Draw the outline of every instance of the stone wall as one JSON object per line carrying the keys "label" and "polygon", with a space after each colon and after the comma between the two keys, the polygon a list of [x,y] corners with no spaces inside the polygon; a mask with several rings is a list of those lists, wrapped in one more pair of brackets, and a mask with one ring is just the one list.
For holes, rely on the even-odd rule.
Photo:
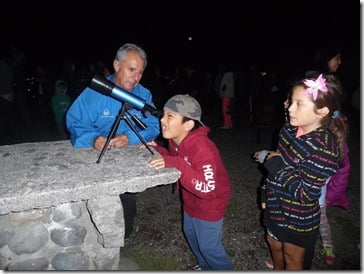
{"label": "stone wall", "polygon": [[119,266],[119,255],[120,247],[124,246],[124,227],[123,208],[118,195],[125,192],[140,192],[157,185],[174,183],[180,175],[179,171],[172,169],[157,171],[147,167],[147,163],[154,155],[144,148],[137,146],[107,151],[99,165],[95,163],[99,153],[92,149],[73,149],[68,141],[53,142],[30,143],[7,146],[0,146],[0,155],[3,164],[1,168],[0,183],[0,269],[13,270],[117,270]]}

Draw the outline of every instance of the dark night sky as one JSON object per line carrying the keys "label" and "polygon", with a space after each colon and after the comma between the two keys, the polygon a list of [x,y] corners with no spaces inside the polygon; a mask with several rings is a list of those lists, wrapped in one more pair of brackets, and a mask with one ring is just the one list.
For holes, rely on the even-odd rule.
{"label": "dark night sky", "polygon": [[[146,49],[150,61],[158,64],[173,63],[185,61],[201,62],[207,65],[216,63],[223,59],[250,61],[255,58],[280,64],[298,63],[307,59],[322,44],[332,42],[341,44],[350,64],[359,70],[360,62],[360,4],[342,0],[305,1],[291,0],[241,1],[238,5],[236,0],[236,4],[231,4],[227,1],[220,1],[219,5],[206,2],[193,2],[189,5],[187,1],[170,1],[165,5],[153,6],[140,3],[122,3],[118,6],[107,2],[96,5],[86,4],[75,1],[71,4],[50,1],[45,5],[37,7],[30,3],[15,7],[0,18],[1,27],[5,28],[4,35],[10,41],[15,41],[23,47],[28,56],[56,62],[67,56],[81,60],[102,59],[110,63],[118,47],[125,42],[136,42]],[[187,39],[191,34],[193,38],[192,42]]]}

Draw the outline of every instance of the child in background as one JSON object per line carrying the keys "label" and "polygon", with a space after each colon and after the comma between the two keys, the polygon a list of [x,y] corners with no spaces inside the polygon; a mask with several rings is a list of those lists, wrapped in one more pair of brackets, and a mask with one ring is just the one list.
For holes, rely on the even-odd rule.
{"label": "child in background", "polygon": [[193,268],[199,270],[233,270],[231,260],[222,243],[222,230],[224,217],[231,192],[230,179],[216,146],[207,136],[210,129],[201,123],[201,108],[199,103],[192,97],[188,95],[175,95],[164,104],[164,113],[161,119],[161,125],[163,137],[168,140],[169,150],[157,145],[154,141],[147,143],[156,149],[163,156],[150,160],[149,166],[156,169],[167,168],[175,168],[182,172],[176,188],[182,192],[183,216],[183,228],[184,234],[191,249],[198,261],[198,265]]}
{"label": "child in background", "polygon": [[346,190],[349,182],[350,168],[351,168],[349,154],[349,150],[347,142],[344,147],[344,154],[338,170],[335,175],[332,176],[327,184],[327,188],[325,198],[322,205],[321,210],[320,234],[322,242],[323,248],[321,252],[324,256],[324,260],[326,264],[331,265],[336,264],[336,256],[334,252],[334,242],[332,236],[331,227],[327,217],[327,207],[340,207],[346,209],[350,207],[349,201],[346,194]]}
{"label": "child in background", "polygon": [[314,79],[307,79],[296,83],[293,87],[290,105],[288,109],[290,125],[286,124],[281,130],[277,151],[268,153],[264,161],[264,165],[268,172],[262,192],[262,207],[265,211],[264,221],[267,231],[267,238],[272,254],[274,269],[278,270],[282,269],[295,270],[303,269],[305,250],[313,250],[317,239],[320,223],[320,211],[319,198],[321,194],[321,190],[328,178],[335,174],[343,157],[347,128],[346,118],[340,113],[341,91],[341,86],[339,82],[333,75],[321,75]]}
{"label": "child in background", "polygon": [[67,83],[63,80],[57,80],[55,86],[55,91],[51,101],[52,107],[59,136],[62,139],[66,139],[68,138],[65,124],[65,114],[67,110],[71,103],[71,99],[67,93]]}
{"label": "child in background", "polygon": [[[351,166],[350,161],[348,144],[346,142],[344,149],[344,156],[337,172],[328,182],[326,200],[321,209],[321,218],[320,233],[323,247],[321,252],[324,256],[325,263],[329,265],[334,265],[336,262],[336,256],[334,252],[334,242],[331,233],[331,228],[326,215],[326,211],[327,207],[338,206],[348,210],[349,206],[349,202],[346,195],[346,191],[349,181]],[[342,56],[340,46],[330,44],[318,50],[316,54],[313,66],[313,70],[309,70],[305,74],[307,78],[319,71],[339,77],[337,75],[342,64]],[[341,101],[342,106],[346,96],[342,90]]]}

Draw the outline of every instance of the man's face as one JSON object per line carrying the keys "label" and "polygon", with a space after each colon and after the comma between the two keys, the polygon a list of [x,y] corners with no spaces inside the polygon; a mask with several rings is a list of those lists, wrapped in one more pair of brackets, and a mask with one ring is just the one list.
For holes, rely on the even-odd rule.
{"label": "man's face", "polygon": [[116,85],[128,91],[131,91],[138,84],[142,77],[144,70],[144,62],[142,58],[135,52],[132,51],[127,53],[124,61],[120,62],[115,59],[113,64],[115,72],[115,79],[114,81]]}

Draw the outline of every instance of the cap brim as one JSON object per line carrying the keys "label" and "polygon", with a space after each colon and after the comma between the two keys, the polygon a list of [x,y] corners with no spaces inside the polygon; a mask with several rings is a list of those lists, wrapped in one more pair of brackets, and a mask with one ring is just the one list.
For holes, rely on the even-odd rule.
{"label": "cap brim", "polygon": [[199,120],[196,120],[200,123],[200,125],[204,126],[206,125]]}

